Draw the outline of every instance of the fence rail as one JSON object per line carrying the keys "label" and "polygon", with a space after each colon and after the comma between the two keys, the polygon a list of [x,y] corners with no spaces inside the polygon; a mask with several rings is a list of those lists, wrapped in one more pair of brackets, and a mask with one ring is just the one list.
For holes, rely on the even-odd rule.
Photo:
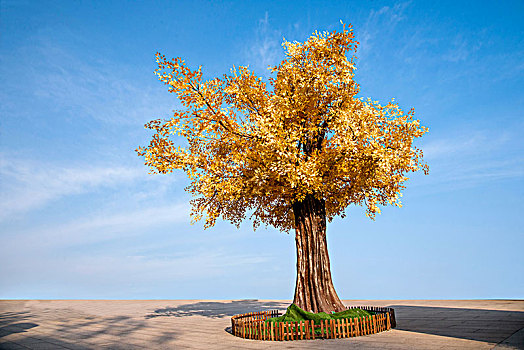
{"label": "fence rail", "polygon": [[231,318],[233,335],[248,339],[281,341],[286,340],[313,339],[319,338],[330,339],[352,337],[377,333],[395,328],[396,324],[394,309],[369,306],[352,306],[347,309],[359,308],[368,311],[373,311],[375,315],[356,318],[341,319],[333,320],[322,320],[320,324],[316,324],[311,320],[296,322],[265,322],[270,318],[276,317],[282,314],[278,310],[274,310],[248,313],[235,315]]}

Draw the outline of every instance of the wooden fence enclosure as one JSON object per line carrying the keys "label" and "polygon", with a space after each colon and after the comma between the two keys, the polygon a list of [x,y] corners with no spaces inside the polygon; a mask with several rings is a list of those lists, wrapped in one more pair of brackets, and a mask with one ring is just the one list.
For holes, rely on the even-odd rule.
{"label": "wooden fence enclosure", "polygon": [[232,325],[232,334],[246,339],[267,340],[281,341],[286,340],[294,340],[315,339],[319,338],[330,339],[352,337],[377,333],[395,328],[396,324],[394,310],[391,308],[387,308],[363,306],[348,307],[348,309],[357,308],[369,311],[373,311],[375,315],[365,317],[331,320],[322,320],[320,324],[316,325],[313,321],[287,322],[265,322],[270,318],[276,317],[282,315],[276,310],[265,311],[234,315],[231,319]]}

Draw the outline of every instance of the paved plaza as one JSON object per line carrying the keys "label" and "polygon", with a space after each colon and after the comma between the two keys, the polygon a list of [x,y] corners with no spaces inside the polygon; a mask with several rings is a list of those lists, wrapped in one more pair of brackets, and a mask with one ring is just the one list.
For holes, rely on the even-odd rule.
{"label": "paved plaza", "polygon": [[232,336],[229,331],[231,315],[252,311],[275,309],[284,310],[291,301],[273,300],[51,300],[5,300],[0,302],[0,349],[258,349],[493,349],[524,349],[524,300],[344,300],[345,305],[366,305],[394,307],[397,320],[397,328],[383,333],[346,339],[276,342],[247,340]]}

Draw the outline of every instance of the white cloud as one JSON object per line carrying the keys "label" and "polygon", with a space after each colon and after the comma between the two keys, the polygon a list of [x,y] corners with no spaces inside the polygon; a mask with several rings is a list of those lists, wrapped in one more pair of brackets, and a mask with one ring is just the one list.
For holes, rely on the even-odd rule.
{"label": "white cloud", "polygon": [[[459,132],[451,137],[434,140],[420,147],[424,153],[424,157],[430,168],[430,176],[423,179],[423,184],[432,192],[448,191],[454,189],[480,186],[488,182],[506,179],[515,179],[524,176],[524,159],[518,152],[519,138],[518,134],[505,131],[499,132],[492,130],[472,130],[468,128],[468,131]],[[507,150],[514,150],[514,154],[510,154]]]}
{"label": "white cloud", "polygon": [[[183,252],[173,252],[167,255],[159,255],[149,252],[147,256],[137,255],[120,255],[118,251],[109,253],[76,254],[73,260],[69,258],[65,260],[49,251],[39,251],[29,254],[14,254],[11,250],[0,256],[4,267],[0,271],[1,288],[3,297],[41,298],[43,292],[49,298],[118,298],[150,298],[163,294],[175,297],[194,296],[196,286],[201,285],[205,286],[212,282],[221,284],[204,290],[201,294],[207,294],[208,299],[217,293],[230,293],[231,286],[238,287],[241,282],[231,279],[232,273],[254,276],[253,271],[260,271],[258,279],[266,277],[268,267],[282,263],[274,254],[257,254],[257,256],[248,256],[237,251],[226,248],[208,247],[196,248]],[[34,284],[40,284],[38,289],[17,290],[15,286],[30,277]],[[55,290],[45,284],[42,280],[61,287]],[[157,247],[163,243],[158,241]]]}
{"label": "white cloud", "polygon": [[395,26],[400,22],[406,19],[404,13],[405,9],[409,6],[410,2],[401,2],[396,4],[392,7],[384,6],[378,10],[371,10],[362,29],[358,31],[358,40],[360,44],[358,52],[358,57],[361,59],[370,52],[373,46],[373,42],[378,39],[385,33],[392,33]]}
{"label": "white cloud", "polygon": [[[161,206],[152,206],[139,210],[118,212],[86,217],[63,224],[59,223],[46,227],[35,227],[27,231],[4,236],[0,250],[0,262],[5,267],[0,274],[4,281],[12,281],[18,278],[14,275],[17,271],[56,278],[53,274],[59,271],[61,275],[74,280],[111,281],[112,286],[116,283],[130,283],[137,280],[142,282],[150,280],[156,283],[166,278],[186,278],[202,280],[229,274],[233,270],[252,269],[254,265],[265,264],[275,259],[273,254],[261,253],[254,255],[242,251],[227,241],[235,238],[224,232],[214,232],[221,234],[220,238],[209,239],[209,232],[185,232],[189,219],[189,206],[187,202]],[[110,241],[118,241],[118,248],[105,251],[104,247],[110,246]],[[85,249],[81,248],[94,244],[101,249]],[[154,235],[154,240],[148,240],[146,235]],[[173,235],[177,236],[175,245],[172,239]],[[125,242],[142,242],[129,245]],[[165,232],[165,234],[153,234],[156,232]]]}
{"label": "white cloud", "polygon": [[[152,54],[147,75],[141,74],[141,67],[130,67],[123,63],[109,62],[100,55],[87,53],[81,55],[74,50],[75,44],[61,44],[50,39],[55,34],[38,32],[23,46],[19,47],[12,55],[1,57],[0,74],[5,75],[6,85],[0,94],[2,113],[11,128],[28,141],[20,151],[16,145],[4,143],[0,155],[0,222],[8,217],[25,218],[24,214],[41,209],[56,201],[73,195],[88,194],[104,189],[108,191],[107,198],[118,193],[122,204],[141,203],[152,197],[163,198],[177,175],[163,176],[149,176],[146,168],[133,151],[150,132],[143,130],[143,124],[152,119],[169,116],[171,110],[180,106],[164,88],[156,90],[152,86],[161,86],[153,75],[154,59]],[[74,162],[66,163],[49,158],[36,161],[28,153],[38,151],[45,132],[60,130],[60,139],[43,146],[47,157],[56,154],[63,158],[74,151]],[[126,187],[139,181],[140,185],[129,191]],[[24,69],[16,57],[24,57]],[[95,165],[86,159],[97,159]],[[90,207],[93,203],[86,203],[83,208]]]}
{"label": "white cloud", "polygon": [[0,220],[22,213],[41,208],[52,202],[64,197],[84,193],[102,188],[114,187],[130,183],[138,179],[145,179],[147,173],[141,168],[133,168],[118,166],[106,167],[86,164],[74,166],[65,166],[27,160],[9,158],[0,156],[0,176],[1,180],[0,189],[3,199],[0,203]]}
{"label": "white cloud", "polygon": [[470,58],[473,54],[481,48],[481,42],[479,41],[472,43],[467,39],[461,33],[456,35],[452,42],[450,43],[450,47],[447,53],[443,54],[442,58],[447,61],[454,62],[465,61]]}
{"label": "white cloud", "polygon": [[[120,62],[116,64],[99,56],[79,55],[71,48],[52,41],[43,33],[36,33],[29,47],[21,47],[9,58],[4,58],[2,73],[6,76],[7,91],[19,91],[16,101],[25,101],[25,103],[13,103],[5,91],[0,97],[5,104],[1,111],[7,116],[17,116],[26,112],[31,119],[41,118],[40,111],[31,108],[35,101],[42,101],[50,106],[49,110],[60,116],[63,121],[69,118],[86,118],[106,123],[122,125],[141,124],[157,117],[168,117],[172,109],[180,106],[165,89],[155,88],[161,86],[156,80],[152,72],[154,65],[153,53],[151,53],[151,70],[137,69]],[[21,70],[16,56],[24,56],[29,64]]]}
{"label": "white cloud", "polygon": [[464,156],[468,156],[474,154],[484,155],[489,151],[495,150],[510,141],[510,136],[504,132],[496,134],[494,132],[490,132],[479,130],[474,131],[470,130],[466,132],[458,133],[453,137],[443,138],[429,142],[422,147],[424,153],[424,157],[429,160],[440,158],[445,158],[449,159]]}
{"label": "white cloud", "polygon": [[512,160],[500,161],[489,159],[483,160],[477,163],[468,163],[459,161],[447,163],[430,163],[430,172],[429,176],[422,179],[419,178],[416,183],[408,185],[410,188],[422,186],[424,190],[417,189],[417,194],[426,196],[437,193],[453,191],[469,188],[484,188],[487,184],[501,180],[514,182],[516,184],[522,181],[521,178],[524,177],[524,158],[520,157]]}
{"label": "white cloud", "polygon": [[[229,251],[223,248],[213,248],[208,246],[203,249],[196,249],[189,253],[181,254],[174,254],[170,256],[129,256],[124,259],[114,259],[116,264],[121,264],[127,266],[120,266],[115,271],[124,271],[129,270],[134,272],[139,271],[149,272],[156,271],[156,274],[161,274],[165,276],[190,277],[198,276],[199,279],[204,278],[215,278],[222,275],[228,275],[234,268],[238,270],[251,266],[266,263],[274,258],[272,255],[262,254],[255,256],[251,256],[235,252]],[[91,269],[92,264],[83,264],[87,269]],[[99,267],[103,269],[103,265]]]}
{"label": "white cloud", "polygon": [[248,48],[246,54],[248,62],[258,75],[267,77],[271,74],[268,69],[269,66],[274,66],[278,64],[283,51],[281,45],[283,39],[280,31],[272,29],[270,25],[269,15],[266,11],[264,17],[258,21],[256,30],[254,43]]}
{"label": "white cloud", "polygon": [[129,212],[128,211],[103,215],[97,215],[96,217],[88,218],[50,230],[53,232],[74,233],[90,233],[88,240],[96,239],[97,237],[102,235],[93,234],[93,232],[101,231],[104,239],[108,230],[113,233],[132,232],[146,228],[154,227],[168,224],[185,223],[189,223],[189,204],[185,202],[164,206],[153,206]]}
{"label": "white cloud", "polygon": [[27,231],[3,237],[4,249],[9,246],[18,251],[22,246],[24,251],[53,251],[69,247],[102,242],[118,238],[130,237],[144,234],[146,229],[153,229],[164,226],[171,226],[182,223],[189,223],[189,204],[185,202],[161,206],[150,206],[142,209],[128,210],[122,210],[118,212],[108,212],[104,214],[99,213],[95,216],[83,217],[67,223],[60,223],[49,226],[32,228]]}

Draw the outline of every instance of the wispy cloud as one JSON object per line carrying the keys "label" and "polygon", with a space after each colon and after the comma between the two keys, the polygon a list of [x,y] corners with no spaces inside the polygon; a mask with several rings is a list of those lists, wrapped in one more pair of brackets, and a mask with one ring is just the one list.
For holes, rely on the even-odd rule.
{"label": "wispy cloud", "polygon": [[42,227],[38,227],[3,238],[4,243],[7,247],[10,243],[15,247],[23,247],[27,250],[50,251],[58,250],[68,247],[98,243],[111,240],[143,235],[159,227],[172,227],[176,224],[189,223],[189,205],[186,201],[169,205],[157,206],[147,206],[141,209],[115,211],[83,217],[64,223],[57,223]]}
{"label": "wispy cloud", "polygon": [[115,279],[120,275],[139,275],[146,279],[158,282],[163,278],[181,278],[185,279],[198,277],[198,279],[209,278],[216,278],[227,274],[233,268],[239,270],[251,266],[265,263],[271,260],[267,254],[254,257],[225,251],[213,252],[206,249],[183,254],[175,254],[168,256],[126,256],[112,257],[108,256],[80,257],[76,262],[74,271],[86,277],[94,277],[102,275],[115,275]]}
{"label": "wispy cloud", "polygon": [[2,154],[0,158],[0,176],[2,180],[0,189],[3,199],[0,203],[0,220],[40,208],[63,197],[84,193],[102,188],[107,188],[124,185],[139,179],[146,179],[146,173],[140,168],[133,168],[118,166],[100,166],[83,164],[75,166],[64,166],[35,161],[9,158]]}
{"label": "wispy cloud", "polygon": [[470,188],[484,188],[487,184],[504,180],[516,182],[521,182],[524,175],[524,158],[520,157],[515,159],[499,161],[494,159],[487,159],[477,163],[465,163],[460,161],[445,163],[436,163],[430,164],[430,175],[426,178],[417,180],[415,184],[409,186],[410,188],[417,187],[423,187],[424,189],[417,189],[417,194],[426,196],[430,194],[453,191]]}
{"label": "wispy cloud", "polygon": [[[6,116],[19,115],[26,112],[32,118],[41,118],[40,111],[33,109],[34,102],[45,103],[48,108],[62,119],[71,118],[87,118],[101,122],[120,125],[141,124],[146,120],[164,116],[168,117],[176,102],[166,93],[160,93],[161,89],[155,89],[155,79],[152,73],[154,61],[151,57],[151,71],[141,75],[141,71],[121,63],[109,61],[100,56],[80,55],[64,44],[52,41],[45,35],[36,34],[30,47],[21,47],[10,56],[2,57],[3,67],[1,71],[6,78],[7,90],[11,93],[3,92],[0,96],[4,104],[2,111]],[[31,62],[21,70],[16,57],[24,57],[24,62]],[[10,95],[14,90],[19,92],[14,102]]]}
{"label": "wispy cloud", "polygon": [[358,40],[360,44],[358,53],[358,57],[362,59],[365,56],[369,54],[375,44],[375,41],[381,39],[385,33],[392,33],[397,24],[406,19],[404,12],[411,2],[401,2],[391,6],[384,6],[377,10],[371,10],[362,29],[358,30]]}
{"label": "wispy cloud", "polygon": [[424,156],[427,160],[440,159],[455,159],[458,157],[470,157],[471,155],[486,156],[488,152],[496,151],[508,143],[515,141],[514,136],[507,132],[498,132],[482,130],[473,130],[469,129],[461,132],[457,132],[453,137],[440,138],[429,142],[423,146]]}
{"label": "wispy cloud", "polygon": [[[30,254],[16,254],[12,251],[2,252],[0,274],[1,296],[9,297],[42,298],[42,292],[46,297],[59,298],[149,298],[163,296],[182,298],[200,297],[217,298],[223,294],[230,295],[231,289],[242,288],[240,281],[231,280],[231,271],[240,274],[252,275],[255,270],[264,272],[261,277],[267,276],[268,265],[275,265],[275,254],[267,253],[250,256],[231,249],[206,246],[200,249],[193,249],[189,252],[175,252],[165,255],[160,255],[150,252],[146,255],[125,255],[118,252],[77,254],[74,259],[65,259],[61,256],[53,255],[52,251],[37,251]],[[52,286],[36,289],[27,288],[24,292],[12,293],[11,287],[30,277],[34,281],[45,280],[48,284],[66,284],[55,291]],[[205,286],[199,294],[193,290],[200,285]],[[225,283],[229,292],[222,292]],[[210,283],[214,284],[216,288],[209,288]],[[277,275],[277,279],[283,278]]]}
{"label": "wispy cloud", "polygon": [[476,42],[472,42],[459,33],[455,37],[451,43],[449,51],[443,54],[442,58],[446,61],[454,62],[465,61],[470,58],[473,54],[481,48],[481,43],[478,39]]}
{"label": "wispy cloud", "polygon": [[255,32],[255,38],[253,44],[248,47],[246,52],[247,60],[258,75],[268,77],[270,74],[268,67],[277,65],[282,55],[282,49],[281,45],[283,38],[281,32],[272,28],[270,24],[270,20],[268,12],[265,12],[264,17],[258,20],[257,26]]}
{"label": "wispy cloud", "polygon": [[[116,212],[86,217],[63,224],[59,223],[45,227],[37,227],[3,237],[0,249],[0,280],[4,283],[16,283],[19,273],[30,274],[56,280],[55,273],[70,281],[75,281],[76,288],[81,288],[84,280],[104,286],[105,282],[112,286],[116,283],[145,285],[149,281],[157,284],[167,280],[176,283],[173,279],[202,281],[228,275],[232,269],[238,272],[252,269],[256,265],[266,264],[275,259],[274,254],[263,253],[251,254],[229,242],[233,238],[218,232],[213,233],[222,235],[220,239],[209,239],[209,233],[199,230],[187,232],[189,217],[189,207],[187,202],[179,202],[171,205],[159,206],[151,206],[137,210]],[[112,288],[102,289],[101,293],[106,296],[113,292]],[[120,291],[112,297],[129,295],[129,290],[124,293]],[[117,249],[111,248],[111,242],[118,242]]]}
{"label": "wispy cloud", "polygon": [[[432,193],[464,188],[477,187],[493,181],[508,179],[516,179],[524,176],[524,159],[519,153],[520,146],[518,133],[506,131],[486,130],[474,130],[468,129],[467,131],[459,132],[452,137],[443,138],[431,141],[421,147],[425,158],[430,167],[430,176],[424,179],[423,183]],[[508,153],[508,150],[513,150],[513,153]]]}

